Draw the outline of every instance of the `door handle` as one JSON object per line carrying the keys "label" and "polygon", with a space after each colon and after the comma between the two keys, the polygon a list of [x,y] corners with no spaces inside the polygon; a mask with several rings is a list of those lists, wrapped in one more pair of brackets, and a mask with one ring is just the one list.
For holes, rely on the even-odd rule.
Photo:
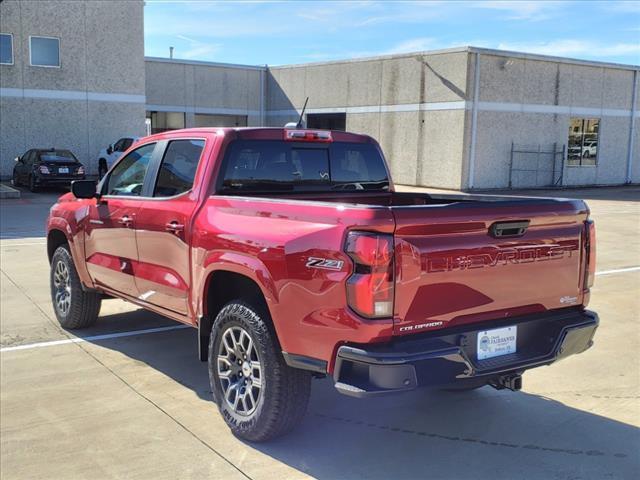
{"label": "door handle", "polygon": [[173,221],[166,224],[165,227],[166,230],[173,233],[178,233],[183,231],[184,229],[184,225],[180,224],[176,221]]}
{"label": "door handle", "polygon": [[133,219],[127,215],[125,215],[119,219],[118,222],[122,225],[129,227],[132,225]]}

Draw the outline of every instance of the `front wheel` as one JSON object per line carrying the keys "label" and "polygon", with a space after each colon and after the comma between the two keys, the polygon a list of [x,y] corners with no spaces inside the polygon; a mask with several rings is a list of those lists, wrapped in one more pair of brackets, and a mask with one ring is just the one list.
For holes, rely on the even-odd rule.
{"label": "front wheel", "polygon": [[16,187],[19,186],[19,182],[17,173],[15,169],[14,168],[12,175],[11,184]]}
{"label": "front wheel", "polygon": [[57,248],[52,258],[51,265],[50,279],[51,295],[55,314],[61,326],[66,329],[77,329],[89,327],[96,322],[101,305],[101,297],[99,293],[95,292],[84,291],[79,278],[68,246],[66,244]]}
{"label": "front wheel", "polygon": [[311,378],[310,373],[287,366],[278,347],[277,341],[269,324],[268,313],[248,302],[239,300],[228,303],[220,312],[213,325],[209,348],[209,374],[211,388],[223,419],[235,435],[246,440],[260,442],[280,436],[293,429],[304,417],[309,399]]}

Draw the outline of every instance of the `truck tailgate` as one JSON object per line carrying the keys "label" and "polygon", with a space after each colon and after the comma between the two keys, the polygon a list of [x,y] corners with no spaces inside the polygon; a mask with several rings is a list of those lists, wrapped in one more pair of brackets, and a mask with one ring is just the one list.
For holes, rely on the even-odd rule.
{"label": "truck tailgate", "polygon": [[589,211],[583,201],[551,199],[520,199],[496,201],[464,201],[444,205],[392,207],[396,223],[395,238],[396,283],[394,309],[394,334],[417,333],[451,326],[528,314],[580,304],[583,299],[583,239],[584,223]]}

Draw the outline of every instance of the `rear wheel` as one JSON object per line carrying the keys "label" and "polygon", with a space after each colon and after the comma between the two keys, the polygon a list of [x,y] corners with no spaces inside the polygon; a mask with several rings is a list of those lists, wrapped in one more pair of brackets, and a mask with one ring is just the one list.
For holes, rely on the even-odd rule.
{"label": "rear wheel", "polygon": [[220,311],[214,323],[209,348],[209,374],[211,388],[223,418],[234,434],[248,441],[264,441],[283,435],[295,427],[304,417],[309,399],[311,377],[310,373],[286,366],[275,337],[268,323],[268,313],[249,302],[238,300],[229,303]]}
{"label": "rear wheel", "polygon": [[95,323],[98,317],[101,304],[101,297],[99,293],[84,291],[71,256],[68,245],[65,244],[57,248],[52,257],[50,279],[51,295],[55,314],[61,326],[66,329],[77,329],[89,327]]}

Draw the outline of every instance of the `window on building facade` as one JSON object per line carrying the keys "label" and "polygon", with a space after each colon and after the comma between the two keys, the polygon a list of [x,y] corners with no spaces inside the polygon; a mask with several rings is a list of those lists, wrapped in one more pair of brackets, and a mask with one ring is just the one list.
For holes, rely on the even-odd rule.
{"label": "window on building facade", "polygon": [[58,38],[50,37],[44,37],[32,36],[30,39],[30,66],[53,67],[60,67],[60,42]]}
{"label": "window on building facade", "polygon": [[343,113],[307,114],[306,117],[307,128],[312,128],[330,130],[335,130],[346,131],[346,113],[342,112]]}
{"label": "window on building facade", "polygon": [[231,115],[209,114],[194,114],[194,127],[240,127],[247,126],[247,115]]}
{"label": "window on building facade", "polygon": [[569,166],[595,166],[597,161],[599,138],[599,129],[600,119],[572,118],[570,122],[569,132],[567,161]]}
{"label": "window on building facade", "polygon": [[147,113],[151,120],[151,133],[153,134],[171,130],[181,129],[185,128],[185,114],[182,112],[152,112]]}
{"label": "window on building facade", "polygon": [[7,65],[13,65],[14,61],[13,54],[13,36],[10,34],[6,34],[2,33],[0,36],[0,64]]}

